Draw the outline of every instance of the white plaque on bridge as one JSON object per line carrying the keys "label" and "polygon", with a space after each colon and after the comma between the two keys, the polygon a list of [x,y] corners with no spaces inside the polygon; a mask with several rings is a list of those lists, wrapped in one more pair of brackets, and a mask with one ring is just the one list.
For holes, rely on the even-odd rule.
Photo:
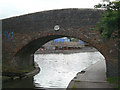
{"label": "white plaque on bridge", "polygon": [[55,31],[58,31],[60,29],[59,25],[55,25],[54,28]]}

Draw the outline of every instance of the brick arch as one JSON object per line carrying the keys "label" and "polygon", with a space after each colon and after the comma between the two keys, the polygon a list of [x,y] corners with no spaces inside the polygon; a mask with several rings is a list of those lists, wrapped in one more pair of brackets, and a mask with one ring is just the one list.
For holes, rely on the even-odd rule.
{"label": "brick arch", "polygon": [[[33,69],[33,58],[32,54],[41,46],[47,42],[56,38],[63,37],[63,36],[70,37],[74,37],[82,40],[90,44],[102,53],[106,60],[108,75],[114,76],[117,72],[117,59],[118,61],[117,55],[118,57],[116,46],[116,41],[112,39],[108,40],[103,40],[98,31],[96,31],[96,24],[99,20],[101,18],[101,14],[105,12],[101,10],[85,9],[63,9],[61,10],[55,10],[40,12],[35,13],[16,17],[6,19],[2,20],[3,24],[3,33],[4,31],[13,32],[14,34],[14,38],[5,38],[4,33],[3,36],[3,48],[2,52],[3,58],[3,72],[9,72],[7,71],[14,72],[23,72],[27,69],[29,71]],[[55,31],[54,28],[55,25],[59,25],[60,27],[59,31]]]}

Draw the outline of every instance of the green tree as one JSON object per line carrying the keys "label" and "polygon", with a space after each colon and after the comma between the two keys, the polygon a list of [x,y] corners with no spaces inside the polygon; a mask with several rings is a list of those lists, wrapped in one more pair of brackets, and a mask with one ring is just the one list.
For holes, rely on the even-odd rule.
{"label": "green tree", "polygon": [[108,38],[112,37],[115,38],[119,38],[120,36],[120,1],[118,2],[110,2],[107,4],[101,4],[95,5],[95,8],[102,8],[106,11],[105,12],[102,16],[102,17],[98,23],[98,25],[97,23],[98,29],[103,37],[108,39]]}

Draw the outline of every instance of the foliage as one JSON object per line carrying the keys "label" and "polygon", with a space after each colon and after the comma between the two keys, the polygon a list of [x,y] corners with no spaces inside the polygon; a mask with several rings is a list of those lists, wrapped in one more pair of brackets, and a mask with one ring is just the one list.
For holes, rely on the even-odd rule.
{"label": "foliage", "polygon": [[76,88],[75,85],[73,85],[72,90],[74,90]]}
{"label": "foliage", "polygon": [[118,77],[108,77],[107,80],[108,81],[111,83],[119,84],[118,83]]}
{"label": "foliage", "polygon": [[78,42],[79,40],[80,39],[70,37],[66,37],[72,42]]}
{"label": "foliage", "polygon": [[80,82],[80,80],[75,80],[75,82]]}
{"label": "foliage", "polygon": [[115,38],[119,38],[120,30],[120,1],[118,2],[110,2],[107,4],[101,4],[95,5],[95,8],[102,8],[106,11],[105,12],[102,16],[102,17],[98,23],[97,26],[98,26],[98,30],[99,30],[101,35],[105,38],[110,38],[111,37]]}
{"label": "foliage", "polygon": [[114,84],[114,88],[118,88],[120,90],[120,86],[119,83],[120,77],[107,77],[107,81],[112,84]]}
{"label": "foliage", "polygon": [[67,40],[68,38],[71,42],[72,38],[73,37],[67,37]]}

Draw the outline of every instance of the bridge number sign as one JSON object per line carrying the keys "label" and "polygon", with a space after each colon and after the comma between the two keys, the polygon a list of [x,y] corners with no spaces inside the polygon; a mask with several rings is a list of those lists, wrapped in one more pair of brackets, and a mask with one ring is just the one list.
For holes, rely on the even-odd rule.
{"label": "bridge number sign", "polygon": [[58,31],[60,29],[59,25],[55,25],[54,28],[55,31]]}

